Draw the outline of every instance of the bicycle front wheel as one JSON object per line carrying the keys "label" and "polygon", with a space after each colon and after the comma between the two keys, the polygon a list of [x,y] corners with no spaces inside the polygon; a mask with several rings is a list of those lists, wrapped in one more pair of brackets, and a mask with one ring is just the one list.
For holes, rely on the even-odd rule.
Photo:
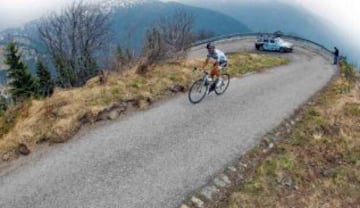
{"label": "bicycle front wheel", "polygon": [[222,74],[221,77],[222,78],[222,82],[220,86],[218,87],[216,87],[215,92],[217,95],[221,95],[221,94],[225,93],[225,92],[229,86],[230,82],[230,75],[228,74]]}
{"label": "bicycle front wheel", "polygon": [[203,84],[203,80],[201,79],[196,81],[195,81],[191,87],[188,94],[189,101],[194,104],[196,104],[202,101],[206,95],[208,88],[208,86]]}

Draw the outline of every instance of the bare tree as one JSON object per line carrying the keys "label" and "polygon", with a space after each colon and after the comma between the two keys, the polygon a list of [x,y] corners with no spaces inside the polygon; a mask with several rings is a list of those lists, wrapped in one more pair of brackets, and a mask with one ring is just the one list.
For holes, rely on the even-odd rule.
{"label": "bare tree", "polygon": [[173,15],[169,16],[164,16],[160,17],[159,21],[155,23],[155,26],[148,30],[145,36],[143,48],[142,53],[142,59],[137,71],[142,74],[147,72],[149,69],[149,65],[165,60],[169,58],[177,58],[181,55],[184,55],[184,53],[191,45],[194,36],[191,31],[193,27],[195,20],[195,16],[191,13],[187,12],[183,10],[177,10]]}
{"label": "bare tree", "polygon": [[160,32],[157,28],[153,27],[146,32],[142,54],[142,57],[139,65],[137,71],[139,74],[143,74],[147,73],[149,69],[149,65],[151,65],[162,60],[164,60],[166,51],[166,47],[165,46],[164,41],[161,37],[161,33]]}
{"label": "bare tree", "polygon": [[192,13],[182,10],[178,10],[171,16],[165,16],[161,17],[159,21],[157,26],[164,42],[168,46],[167,50],[173,52],[178,52],[187,49],[191,44],[193,40],[193,35],[191,31],[193,27],[195,21],[195,17]]}
{"label": "bare tree", "polygon": [[149,60],[150,64],[161,60],[165,56],[166,50],[164,42],[164,39],[162,39],[162,35],[157,28],[152,28],[146,32],[146,36],[144,44],[143,53]]}
{"label": "bare tree", "polygon": [[66,8],[60,13],[54,13],[43,20],[39,28],[40,35],[45,44],[57,70],[59,78],[59,83],[64,87],[82,86],[89,78],[96,75],[97,66],[96,59],[96,54],[103,50],[107,43],[108,37],[110,33],[110,13],[106,12],[96,5],[85,4],[81,1],[78,1]]}
{"label": "bare tree", "polygon": [[120,45],[118,45],[114,51],[115,51],[113,55],[111,57],[112,59],[108,61],[111,63],[110,70],[115,71],[122,71],[131,67],[138,61],[137,57],[135,55],[134,49],[126,48],[124,48]]}

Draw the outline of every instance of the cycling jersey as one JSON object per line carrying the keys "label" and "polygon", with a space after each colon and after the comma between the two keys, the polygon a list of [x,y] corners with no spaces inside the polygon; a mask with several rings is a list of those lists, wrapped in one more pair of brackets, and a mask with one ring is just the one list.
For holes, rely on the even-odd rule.
{"label": "cycling jersey", "polygon": [[223,52],[217,49],[216,50],[215,48],[214,53],[208,53],[207,58],[211,58],[216,60],[217,62],[222,63],[227,62],[227,58]]}

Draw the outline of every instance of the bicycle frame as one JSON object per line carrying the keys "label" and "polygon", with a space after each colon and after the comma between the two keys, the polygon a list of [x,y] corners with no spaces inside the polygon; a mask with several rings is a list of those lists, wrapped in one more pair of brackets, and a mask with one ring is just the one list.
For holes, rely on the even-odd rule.
{"label": "bicycle frame", "polygon": [[[225,80],[227,80],[227,82],[226,87],[223,82],[222,82],[221,88],[218,88],[215,84],[218,80],[210,77],[212,76],[208,72],[204,70],[203,74],[201,79],[199,79],[193,83],[189,90],[188,96],[191,103],[196,104],[200,102],[210,92],[214,90],[217,95],[220,95],[224,93],[228,87],[230,82],[230,78],[229,74],[223,74],[220,76],[226,76]],[[198,100],[195,95],[195,99],[193,99],[192,94],[192,92],[198,92],[200,96]],[[205,87],[206,91],[202,91],[203,87]],[[194,71],[198,70],[194,67]],[[222,87],[225,86],[224,90]]]}
{"label": "bicycle frame", "polygon": [[[205,85],[203,86],[210,85],[215,82],[210,76],[210,74],[206,71],[203,72],[203,78],[202,76],[203,83],[201,84]],[[194,68],[194,71],[198,69],[196,68]]]}
{"label": "bicycle frame", "polygon": [[203,79],[203,85],[209,85],[213,83],[214,82],[211,78],[208,72],[204,72]]}

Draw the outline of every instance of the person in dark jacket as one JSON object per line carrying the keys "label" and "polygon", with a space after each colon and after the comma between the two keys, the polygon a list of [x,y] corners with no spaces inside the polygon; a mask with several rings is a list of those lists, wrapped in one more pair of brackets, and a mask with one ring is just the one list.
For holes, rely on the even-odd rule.
{"label": "person in dark jacket", "polygon": [[337,65],[339,58],[339,51],[337,47],[334,47],[335,51],[334,52],[334,63],[332,64]]}

